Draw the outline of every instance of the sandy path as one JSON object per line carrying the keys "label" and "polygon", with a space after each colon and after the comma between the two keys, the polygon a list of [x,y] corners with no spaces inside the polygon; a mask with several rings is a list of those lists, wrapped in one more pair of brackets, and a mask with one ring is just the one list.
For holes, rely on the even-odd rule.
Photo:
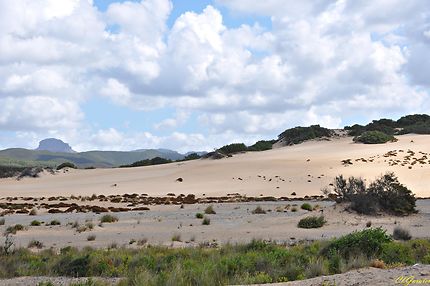
{"label": "sandy path", "polygon": [[[280,148],[263,152],[251,152],[220,160],[201,160],[138,168],[118,169],[75,170],[55,175],[46,175],[37,179],[26,179],[19,181],[12,179],[0,179],[0,197],[15,196],[90,195],[94,193],[102,194],[146,193],[155,196],[165,195],[170,192],[187,194],[192,193],[200,196],[204,194],[221,196],[231,193],[237,193],[257,196],[261,194],[277,196],[288,196],[295,191],[298,196],[311,195],[320,195],[320,189],[331,181],[333,177],[340,174],[361,176],[371,179],[387,171],[393,171],[399,176],[400,180],[413,190],[418,196],[429,197],[430,193],[427,187],[430,182],[430,157],[421,164],[410,165],[414,160],[425,156],[418,152],[430,153],[430,135],[404,135],[399,137],[399,142],[376,145],[353,144],[350,138],[335,139],[330,141],[307,142],[299,145]],[[390,161],[395,159],[403,161],[408,149],[413,150],[414,154],[405,166],[390,166]],[[382,157],[386,152],[400,150],[406,151],[390,158]],[[351,158],[353,165],[344,166],[340,161]],[[360,158],[373,158],[373,162],[354,161]],[[180,177],[184,179],[182,183],[174,181]]]}

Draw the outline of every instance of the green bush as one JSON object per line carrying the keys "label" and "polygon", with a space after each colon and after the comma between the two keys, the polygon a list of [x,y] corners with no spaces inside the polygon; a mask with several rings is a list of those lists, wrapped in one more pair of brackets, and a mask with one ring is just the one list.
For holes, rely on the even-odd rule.
{"label": "green bush", "polygon": [[10,226],[6,228],[6,233],[9,234],[15,234],[19,231],[25,230],[25,227],[24,226],[20,224],[15,224],[17,225]]}
{"label": "green bush", "polygon": [[205,217],[204,218],[202,222],[202,225],[210,225],[211,220],[209,219],[211,218]]}
{"label": "green bush", "polygon": [[381,228],[368,228],[361,231],[356,231],[341,237],[332,241],[322,252],[329,255],[333,255],[337,253],[344,258],[349,258],[350,256],[362,254],[368,257],[374,257],[380,254],[382,250],[383,245],[388,242],[392,241],[392,238],[386,234],[386,231]]}
{"label": "green bush", "polygon": [[308,203],[304,203],[301,205],[301,209],[309,211],[312,211],[313,209],[313,207]]}
{"label": "green bush", "polygon": [[103,215],[100,220],[101,223],[113,223],[118,221],[118,218],[115,216],[108,214],[104,215]]}
{"label": "green bush", "polygon": [[298,226],[300,228],[308,228],[306,229],[313,228],[319,228],[323,226],[326,222],[323,216],[315,217],[317,216],[311,216],[302,219],[299,221]]}
{"label": "green bush", "polygon": [[54,226],[57,225],[61,225],[61,222],[58,220],[52,220],[50,223],[50,225]]}
{"label": "green bush", "polygon": [[[374,214],[381,210],[385,212],[397,215],[407,215],[416,212],[416,199],[412,191],[400,183],[394,173],[389,172],[372,182],[368,188],[362,178],[349,177],[347,181],[342,175],[336,177],[332,185],[332,190],[338,201],[351,202],[351,208],[359,213],[370,214]],[[324,191],[327,195],[331,192],[330,188],[326,187]]]}
{"label": "green bush", "polygon": [[405,229],[400,227],[395,227],[393,233],[393,238],[396,240],[410,240],[412,238],[408,230]]}
{"label": "green bush", "polygon": [[65,162],[63,163],[59,165],[58,165],[56,169],[59,170],[60,170],[64,168],[70,168],[77,169],[77,166],[74,164],[70,162]]}
{"label": "green bush", "polygon": [[206,213],[204,214],[216,214],[215,210],[214,210],[212,205],[211,205],[207,207],[204,212]]}
{"label": "green bush", "polygon": [[218,149],[218,151],[226,155],[234,154],[235,153],[244,152],[248,150],[246,145],[242,143],[231,143],[233,144],[226,145]]}
{"label": "green bush", "polygon": [[248,147],[248,151],[263,151],[272,149],[273,144],[277,141],[275,140],[271,140],[267,141],[265,140],[261,140],[259,141],[258,141],[254,144]]}
{"label": "green bush", "polygon": [[154,157],[156,158],[142,160],[134,162],[134,163],[126,165],[121,165],[120,168],[127,168],[134,167],[149,166],[154,165],[167,164],[172,162],[172,160],[166,159],[159,157]]}
{"label": "green bush", "polygon": [[196,215],[196,218],[201,219],[203,219],[204,215],[201,213],[196,213],[195,217]]}
{"label": "green bush", "polygon": [[40,226],[41,224],[41,222],[37,220],[33,220],[30,224],[30,226]]}
{"label": "green bush", "polygon": [[325,137],[329,137],[333,136],[333,132],[329,129],[322,127],[318,125],[313,125],[308,127],[297,127],[286,130],[279,135],[278,139],[283,141],[285,145],[289,145],[298,144],[308,140]]}
{"label": "green bush", "polygon": [[353,138],[353,142],[358,142],[366,144],[383,144],[383,143],[396,141],[395,137],[391,135],[388,135],[380,131],[366,131],[360,135]]}

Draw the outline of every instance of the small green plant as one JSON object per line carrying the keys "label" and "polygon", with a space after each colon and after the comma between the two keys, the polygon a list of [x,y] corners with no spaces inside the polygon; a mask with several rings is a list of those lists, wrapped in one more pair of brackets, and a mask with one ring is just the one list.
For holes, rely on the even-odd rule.
{"label": "small green plant", "polygon": [[315,217],[317,216],[310,216],[312,217],[307,217],[300,220],[298,224],[298,227],[301,228],[319,228],[323,226],[326,222],[323,216]]}
{"label": "small green plant", "polygon": [[313,209],[313,207],[308,203],[304,203],[301,205],[301,209],[309,211],[312,211]]}
{"label": "small green plant", "polygon": [[92,234],[87,236],[87,241],[94,241],[96,239],[96,235]]}
{"label": "small green plant", "polygon": [[37,215],[37,210],[33,208],[29,213],[30,216],[34,216]]}
{"label": "small green plant", "polygon": [[298,211],[297,207],[293,206],[291,209],[291,212],[297,212]]}
{"label": "small green plant", "polygon": [[399,227],[395,227],[393,233],[393,238],[396,240],[410,240],[412,237],[409,232],[409,231],[403,228]]}
{"label": "small green plant", "polygon": [[25,227],[24,226],[20,224],[18,224],[11,226],[7,227],[6,232],[8,234],[15,234],[19,231],[21,231],[25,230]]}
{"label": "small green plant", "polygon": [[210,218],[206,217],[205,216],[202,222],[202,225],[210,225]]}
{"label": "small green plant", "polygon": [[211,205],[207,207],[204,212],[206,213],[204,214],[216,214],[215,210],[214,210],[212,205]]}
{"label": "small green plant", "polygon": [[204,215],[201,213],[196,213],[195,217],[196,215],[196,218],[201,219],[203,219]]}
{"label": "small green plant", "polygon": [[171,239],[173,243],[174,242],[177,241],[175,242],[180,242],[182,241],[181,238],[180,234],[174,234]]}
{"label": "small green plant", "polygon": [[262,208],[260,207],[262,206],[257,206],[252,212],[252,214],[266,214],[266,211]]}
{"label": "small green plant", "polygon": [[365,132],[364,132],[360,135],[353,138],[354,143],[355,142],[360,142],[366,144],[382,144],[390,141],[393,142],[397,141],[397,140],[394,136],[385,134],[384,132],[378,131],[367,131]]}
{"label": "small green plant", "polygon": [[30,226],[40,226],[41,224],[41,222],[37,220],[33,220],[32,222],[31,220]]}
{"label": "small green plant", "polygon": [[115,216],[108,214],[104,215],[103,215],[100,220],[101,223],[113,223],[118,221],[118,218]]}
{"label": "small green plant", "polygon": [[28,245],[28,248],[36,248],[40,249],[44,247],[44,244],[41,242],[37,240],[31,240]]}
{"label": "small green plant", "polygon": [[60,170],[64,168],[68,168],[77,169],[76,165],[72,164],[74,163],[69,162],[65,162],[57,166],[57,170]]}
{"label": "small green plant", "polygon": [[61,222],[58,220],[52,220],[50,223],[51,226],[61,225]]}

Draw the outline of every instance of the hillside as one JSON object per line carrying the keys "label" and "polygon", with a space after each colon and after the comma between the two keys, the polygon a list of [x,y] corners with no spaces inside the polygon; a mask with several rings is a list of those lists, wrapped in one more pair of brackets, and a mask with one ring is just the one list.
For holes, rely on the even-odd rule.
{"label": "hillside", "polygon": [[[0,196],[31,196],[107,194],[144,193],[164,196],[168,193],[185,194],[226,196],[228,194],[237,193],[253,196],[284,196],[293,197],[293,191],[299,198],[308,195],[321,195],[321,188],[331,183],[334,177],[340,174],[359,176],[371,180],[388,171],[394,172],[404,184],[420,197],[430,197],[428,186],[430,182],[430,135],[400,135],[397,142],[373,145],[352,143],[351,137],[334,138],[329,141],[311,141],[296,145],[288,146],[260,152],[249,152],[220,160],[197,160],[153,166],[115,169],[75,170],[54,175],[45,175],[37,179],[24,179],[18,182],[14,179],[0,179],[1,187]],[[177,178],[182,178],[182,182],[178,182]]]}
{"label": "hillside", "polygon": [[155,157],[160,157],[172,160],[183,159],[184,156],[176,152],[169,150],[167,152],[149,149],[145,150],[124,152],[120,151],[93,151],[77,153],[66,153],[32,150],[17,148],[13,148],[0,151],[0,165],[15,166],[32,166],[39,165],[54,166],[67,161],[73,163],[78,166],[83,168],[88,167],[115,167],[120,165],[129,164],[140,160],[151,159]]}

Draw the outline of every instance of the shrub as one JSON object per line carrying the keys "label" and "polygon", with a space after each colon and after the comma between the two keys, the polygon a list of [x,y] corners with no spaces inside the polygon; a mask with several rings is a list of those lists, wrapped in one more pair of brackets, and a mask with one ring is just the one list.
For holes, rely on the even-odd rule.
{"label": "shrub", "polygon": [[179,234],[174,234],[171,239],[173,243],[174,242],[177,241],[177,242],[181,242],[182,241],[181,239],[181,235]]}
{"label": "shrub", "polygon": [[88,235],[87,237],[87,241],[94,241],[96,239],[96,235],[92,234],[93,235]]}
{"label": "shrub", "polygon": [[52,220],[50,223],[50,225],[54,226],[59,225],[61,225],[61,222],[58,220]]}
{"label": "shrub", "polygon": [[33,220],[30,224],[30,226],[40,226],[41,224],[41,222],[37,220]]}
{"label": "shrub", "polygon": [[70,162],[65,162],[63,163],[59,165],[58,165],[56,169],[59,170],[63,169],[64,168],[70,168],[77,169],[77,166]]}
{"label": "shrub", "polygon": [[204,214],[216,214],[216,212],[214,210],[212,205],[211,205],[207,207],[204,212],[206,213]]}
{"label": "shrub", "polygon": [[108,214],[104,215],[103,215],[100,220],[101,223],[113,223],[118,221],[118,218],[115,216]]}
{"label": "shrub", "polygon": [[196,213],[195,217],[196,215],[196,218],[201,219],[203,219],[204,215],[201,213]]}
{"label": "shrub", "polygon": [[308,140],[324,137],[331,137],[333,134],[333,132],[327,128],[321,127],[318,125],[313,125],[308,127],[297,127],[286,130],[279,135],[278,139],[283,141],[285,145],[289,145],[298,144]]}
{"label": "shrub", "polygon": [[393,233],[393,238],[396,240],[410,240],[412,238],[408,230],[405,229],[400,227],[395,227]]}
{"label": "shrub", "polygon": [[252,214],[266,214],[266,211],[262,208],[260,207],[262,206],[257,206],[252,212]]}
{"label": "shrub", "polygon": [[[338,201],[351,202],[351,208],[359,213],[370,214],[374,214],[379,210],[380,210],[397,215],[407,215],[416,212],[416,199],[413,193],[406,187],[400,183],[394,173],[389,172],[372,182],[368,188],[361,178],[350,177],[348,180],[344,179],[342,175],[336,177],[333,184],[333,191]],[[326,194],[330,195],[331,190],[328,187],[323,190]]]}
{"label": "shrub", "polygon": [[34,216],[38,214],[37,213],[36,209],[32,209],[29,213],[30,216]]}
{"label": "shrub", "polygon": [[236,153],[243,152],[247,151],[247,147],[245,144],[241,143],[235,143],[227,145],[226,145],[216,150],[226,155],[228,155]]}
{"label": "shrub", "polygon": [[248,147],[248,151],[263,151],[272,149],[273,144],[277,141],[276,140],[272,140],[268,141],[264,140],[261,140]]}
{"label": "shrub", "polygon": [[323,216],[315,217],[317,216],[310,216],[312,217],[307,217],[300,220],[298,224],[298,227],[301,228],[308,228],[306,229],[313,228],[319,228],[323,226],[326,222]]}
{"label": "shrub", "polygon": [[206,217],[205,216],[202,222],[202,225],[210,225],[210,218]]}
{"label": "shrub", "polygon": [[155,165],[157,165],[171,163],[172,161],[173,160],[166,159],[159,157],[154,157],[156,158],[142,160],[134,162],[134,163],[127,165],[121,165],[120,168],[137,167]]}
{"label": "shrub", "polygon": [[0,218],[0,225],[5,225],[5,219],[4,218]]}
{"label": "shrub", "polygon": [[395,137],[391,135],[388,135],[380,131],[366,131],[360,135],[353,138],[354,143],[355,142],[360,142],[366,144],[382,144],[391,141],[391,142],[396,141]]}
{"label": "shrub", "polygon": [[31,240],[28,245],[28,248],[36,248],[40,249],[44,247],[44,244],[41,242],[37,240]]}
{"label": "shrub", "polygon": [[24,226],[20,224],[18,224],[11,226],[7,227],[6,232],[8,234],[16,234],[18,230],[19,231],[25,230],[25,227]]}
{"label": "shrub", "polygon": [[308,203],[304,203],[301,205],[301,209],[309,211],[312,211],[313,210],[312,206]]}
{"label": "shrub", "polygon": [[351,256],[361,254],[370,257],[376,256],[381,253],[382,248],[385,243],[392,241],[392,238],[386,234],[386,231],[381,228],[370,228],[360,231],[356,231],[341,237],[332,241],[323,251],[325,254],[332,255],[335,253],[339,253],[342,257],[347,258]]}
{"label": "shrub", "polygon": [[297,207],[292,207],[291,210],[293,212],[297,212]]}

